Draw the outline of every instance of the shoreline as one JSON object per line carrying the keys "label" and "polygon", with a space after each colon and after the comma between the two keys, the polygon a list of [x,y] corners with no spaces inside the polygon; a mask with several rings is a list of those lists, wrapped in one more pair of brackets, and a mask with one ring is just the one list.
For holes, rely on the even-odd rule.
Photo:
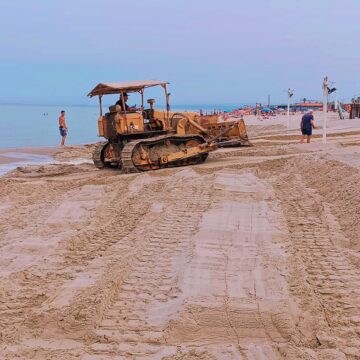
{"label": "shoreline", "polygon": [[[57,160],[57,154],[61,160],[74,160],[76,157],[83,158],[83,153],[82,149],[93,145],[97,142],[90,142],[86,143],[72,144],[63,147],[58,145],[54,146],[36,146],[14,147],[0,149],[0,176],[17,167],[31,165],[45,165]],[[296,141],[298,136],[300,140],[299,122],[301,118],[301,114],[291,115],[289,129],[287,126],[287,115],[270,116],[266,118],[260,118],[253,115],[244,116],[244,118],[249,138],[254,140],[260,139],[266,134],[267,136],[284,137],[284,140],[289,140]],[[327,131],[329,138],[346,133],[350,135],[352,132],[355,137],[360,130],[360,119],[349,119],[339,120],[336,113],[329,113]],[[315,123],[318,128],[313,130],[313,141],[318,142],[322,135],[322,126],[323,120],[321,112],[314,112]],[[229,118],[229,120],[236,120],[236,118]],[[77,151],[66,151],[77,149]],[[266,129],[264,134],[262,129]],[[289,136],[294,138],[291,140]]]}
{"label": "shoreline", "polygon": [[47,165],[53,162],[55,153],[58,151],[58,147],[26,147],[22,148],[18,148],[0,149],[0,177],[15,169],[19,167],[31,165]]}
{"label": "shoreline", "polygon": [[89,144],[72,145],[61,147],[62,146],[40,147],[28,147],[18,148],[0,149],[0,177],[1,177],[20,167],[29,167],[36,166],[34,167],[56,165],[77,165],[87,163],[92,163],[91,154],[94,143],[87,143]]}
{"label": "shoreline", "polygon": [[51,157],[57,152],[59,147],[26,147],[22,148],[20,147],[18,148],[14,148],[0,149],[0,165],[15,163],[24,162],[32,162],[37,157]]}
{"label": "shoreline", "polygon": [[[59,152],[62,153],[68,149],[93,145],[97,142],[88,142],[86,143],[72,144],[62,147],[58,145],[44,146],[33,146],[0,148],[0,168],[4,165],[19,164],[16,166],[29,165],[27,164],[37,163],[42,160],[48,161],[50,158],[54,160],[54,155]],[[262,137],[261,130],[262,126],[267,129],[266,133],[281,136],[294,136],[299,135],[300,138],[299,124],[301,117],[300,113],[295,115],[291,115],[289,128],[287,128],[287,116],[283,115],[271,116],[267,118],[260,118],[253,115],[245,115],[244,119],[249,137],[254,139]],[[328,135],[340,133],[355,133],[360,131],[360,119],[347,119],[341,120],[337,118],[337,114],[333,113],[329,113],[328,120],[328,127],[327,131]],[[322,126],[323,120],[321,112],[314,112],[315,123],[319,128],[313,130],[313,140],[322,136]],[[235,118],[229,118],[229,121],[237,119]]]}

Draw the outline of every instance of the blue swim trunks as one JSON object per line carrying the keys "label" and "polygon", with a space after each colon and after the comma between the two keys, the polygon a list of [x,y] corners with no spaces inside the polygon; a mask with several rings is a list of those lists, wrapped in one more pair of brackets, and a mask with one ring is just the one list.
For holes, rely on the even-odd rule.
{"label": "blue swim trunks", "polygon": [[312,135],[312,127],[305,127],[307,128],[303,128],[301,129],[302,135],[308,135],[308,136]]}
{"label": "blue swim trunks", "polygon": [[67,129],[64,128],[60,126],[59,128],[60,134],[62,137],[67,135]]}

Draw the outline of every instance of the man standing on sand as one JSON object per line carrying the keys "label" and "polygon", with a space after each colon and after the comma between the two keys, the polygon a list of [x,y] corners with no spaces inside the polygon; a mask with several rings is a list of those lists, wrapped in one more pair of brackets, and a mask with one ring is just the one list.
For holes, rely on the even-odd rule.
{"label": "man standing on sand", "polygon": [[61,146],[64,146],[68,130],[66,123],[65,116],[65,112],[63,109],[59,118],[59,126],[60,134],[62,138],[61,142]]}
{"label": "man standing on sand", "polygon": [[306,136],[307,138],[307,143],[310,143],[312,133],[312,129],[316,129],[317,128],[314,123],[313,110],[310,109],[306,114],[304,114],[302,118],[300,128],[301,126],[302,137],[300,143],[303,144],[305,139]]}

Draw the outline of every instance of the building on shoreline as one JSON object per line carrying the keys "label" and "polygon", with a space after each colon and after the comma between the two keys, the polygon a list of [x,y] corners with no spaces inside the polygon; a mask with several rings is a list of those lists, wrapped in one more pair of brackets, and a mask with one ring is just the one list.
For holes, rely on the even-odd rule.
{"label": "building on shoreline", "polygon": [[292,105],[292,109],[293,109],[296,111],[318,110],[322,110],[323,106],[323,104],[322,102],[304,101],[303,102],[297,103]]}
{"label": "building on shoreline", "polygon": [[[304,100],[306,101],[291,104],[290,107],[291,111],[302,111],[300,112],[306,111],[311,109],[315,111],[315,110],[319,110],[322,111],[323,105],[323,103],[322,102],[314,101],[308,101]],[[276,107],[276,108],[281,109],[285,111],[287,108],[287,104],[282,104],[277,106]]]}

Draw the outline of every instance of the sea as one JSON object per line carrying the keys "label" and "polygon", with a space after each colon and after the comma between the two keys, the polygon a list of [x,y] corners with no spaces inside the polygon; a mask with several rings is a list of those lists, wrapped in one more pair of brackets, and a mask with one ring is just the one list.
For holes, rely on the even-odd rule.
{"label": "sea", "polygon": [[[97,120],[99,115],[99,111],[98,107],[88,106],[68,106],[12,105],[0,105],[0,149],[18,148],[25,147],[43,147],[60,145],[60,136],[58,126],[58,120],[61,110],[66,110],[66,119],[69,131],[66,141],[66,145],[77,145],[93,143],[102,139],[98,137]],[[185,105],[174,106],[171,111],[198,111],[201,109],[206,112],[216,111],[230,111],[240,106],[239,104],[206,105],[202,104],[194,105]],[[164,108],[160,106],[157,108]]]}

